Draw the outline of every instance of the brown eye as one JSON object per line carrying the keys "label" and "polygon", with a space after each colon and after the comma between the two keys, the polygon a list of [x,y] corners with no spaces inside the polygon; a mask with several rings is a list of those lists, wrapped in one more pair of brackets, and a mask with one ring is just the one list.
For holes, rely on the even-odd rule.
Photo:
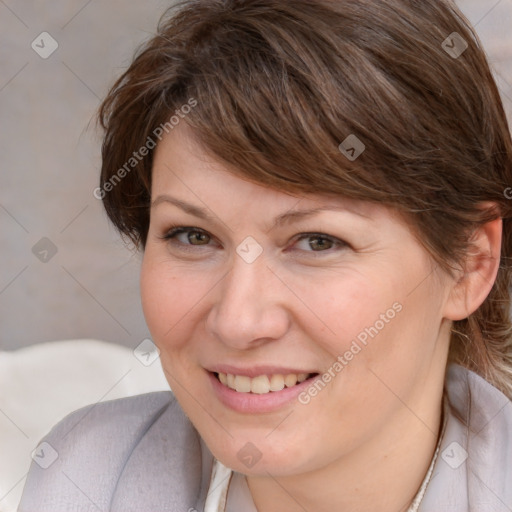
{"label": "brown eye", "polygon": [[333,241],[327,238],[318,236],[313,236],[315,237],[309,237],[310,242],[309,246],[315,251],[319,250],[320,251],[332,248],[333,244],[334,245]]}
{"label": "brown eye", "polygon": [[307,252],[326,252],[331,249],[339,248],[343,248],[348,245],[339,239],[326,235],[315,233],[308,233],[300,236],[295,245],[299,250]]}
{"label": "brown eye", "polygon": [[[172,240],[176,239],[180,244],[197,246],[200,245],[208,245],[211,239],[211,237],[205,232],[196,228],[177,227],[170,229],[164,237],[165,240]],[[184,235],[180,239],[180,235]]]}
{"label": "brown eye", "polygon": [[205,245],[209,243],[210,237],[205,233],[197,231],[189,231],[188,234],[187,238],[189,242],[193,245]]}

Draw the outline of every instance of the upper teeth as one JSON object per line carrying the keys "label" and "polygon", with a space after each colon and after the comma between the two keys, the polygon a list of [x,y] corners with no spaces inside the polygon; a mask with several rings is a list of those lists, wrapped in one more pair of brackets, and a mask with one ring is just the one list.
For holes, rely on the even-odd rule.
{"label": "upper teeth", "polygon": [[221,383],[238,392],[262,394],[268,393],[271,391],[280,391],[285,387],[291,387],[307,379],[308,374],[304,373],[298,374],[286,374],[288,375],[277,374],[269,376],[265,375],[261,375],[253,378],[247,376],[227,374],[218,372],[218,376]]}

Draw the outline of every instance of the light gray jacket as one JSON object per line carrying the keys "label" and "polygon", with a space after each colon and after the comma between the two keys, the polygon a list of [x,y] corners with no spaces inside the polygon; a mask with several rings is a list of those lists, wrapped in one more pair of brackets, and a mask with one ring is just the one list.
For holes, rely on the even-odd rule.
{"label": "light gray jacket", "polygon": [[[19,512],[188,512],[192,510],[202,512],[209,484],[213,457],[183,412],[170,391],[163,391],[91,405],[72,413],[54,427],[42,441],[46,443],[36,454],[26,481]],[[432,478],[420,507],[420,512],[512,512],[512,404],[502,393],[475,374],[457,365],[451,365],[447,372],[446,385],[449,407],[446,428]]]}

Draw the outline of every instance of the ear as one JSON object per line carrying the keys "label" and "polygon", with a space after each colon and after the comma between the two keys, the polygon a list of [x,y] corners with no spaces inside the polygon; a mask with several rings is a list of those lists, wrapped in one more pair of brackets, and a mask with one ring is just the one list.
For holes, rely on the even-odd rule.
{"label": "ear", "polygon": [[[458,280],[454,280],[450,294],[445,305],[444,314],[445,318],[455,321],[465,319],[475,311],[483,303],[493,287],[499,269],[502,235],[502,219],[500,217],[477,228],[472,234],[464,266],[460,271]],[[498,207],[495,203],[484,203],[485,209]]]}

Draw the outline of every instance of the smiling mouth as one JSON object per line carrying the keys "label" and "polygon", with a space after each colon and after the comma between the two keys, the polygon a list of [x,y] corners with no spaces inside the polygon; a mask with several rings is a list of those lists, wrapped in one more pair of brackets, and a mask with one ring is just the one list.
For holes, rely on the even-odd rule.
{"label": "smiling mouth", "polygon": [[235,375],[216,372],[214,374],[221,384],[228,388],[240,393],[264,394],[282,391],[283,389],[292,387],[318,375],[318,373],[313,373],[289,374],[285,375],[279,374],[257,376],[253,378],[243,375]]}

